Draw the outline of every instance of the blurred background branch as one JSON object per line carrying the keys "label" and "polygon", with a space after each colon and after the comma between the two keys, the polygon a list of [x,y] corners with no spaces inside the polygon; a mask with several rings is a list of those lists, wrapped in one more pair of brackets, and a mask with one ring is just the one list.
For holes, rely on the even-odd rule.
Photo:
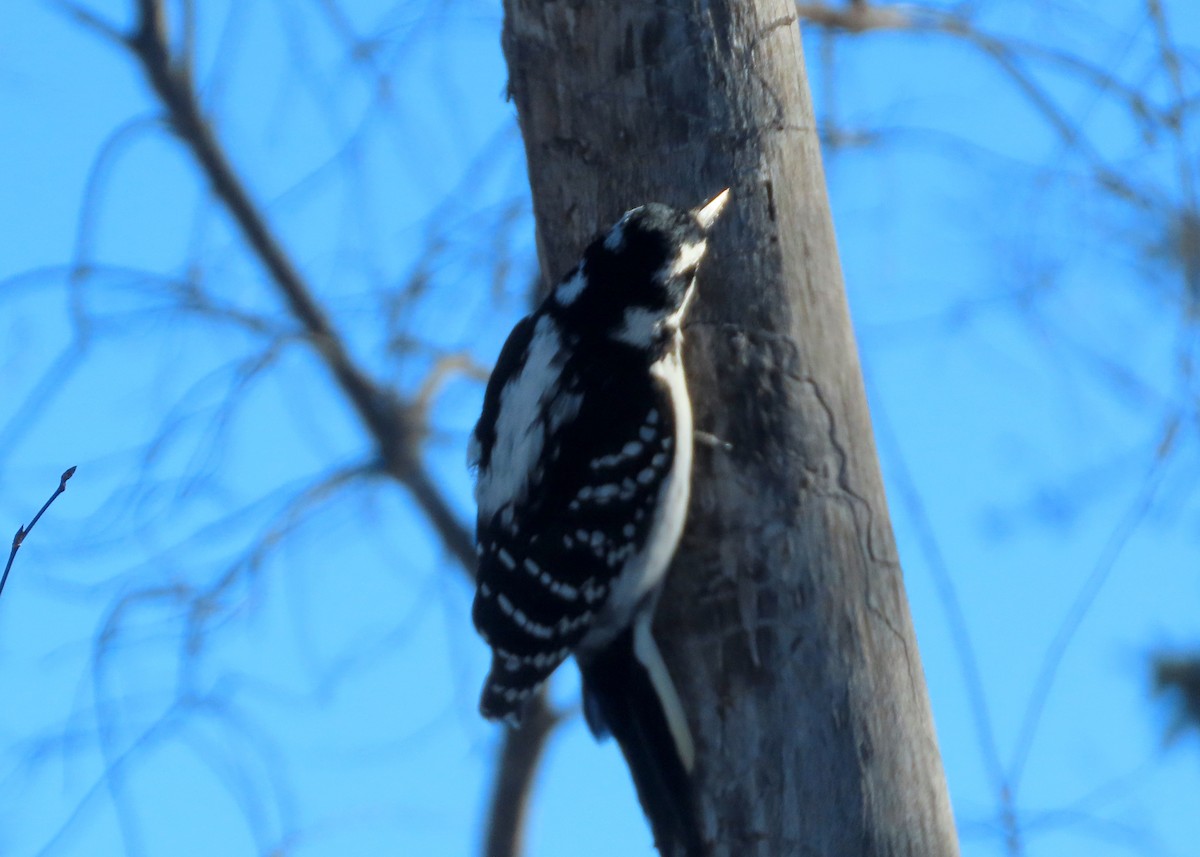
{"label": "blurred background branch", "polygon": [[[469,627],[470,499],[462,452],[491,359],[539,280],[523,157],[505,90],[498,6],[481,0],[314,0],[252,3],[131,0],[128,6],[55,0],[0,10],[0,104],[18,130],[0,142],[6,248],[0,256],[0,508],[22,521],[65,455],[87,469],[52,518],[60,537],[28,540],[0,630],[1,852],[18,854],[163,853],[186,841],[211,853],[626,853],[652,849],[615,749],[593,747],[572,714],[570,677],[547,697],[528,731],[498,736],[474,714],[484,655]],[[1178,796],[1194,793],[1195,546],[1200,412],[1195,366],[1200,233],[1194,174],[1200,18],[1187,2],[798,3],[843,256],[918,631],[966,854],[1186,854],[1200,833]]]}

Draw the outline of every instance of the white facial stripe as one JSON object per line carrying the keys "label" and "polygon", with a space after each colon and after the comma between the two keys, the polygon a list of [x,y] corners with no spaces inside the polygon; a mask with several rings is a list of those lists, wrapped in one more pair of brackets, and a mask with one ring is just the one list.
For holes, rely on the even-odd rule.
{"label": "white facial stripe", "polygon": [[687,290],[683,301],[679,309],[665,320],[664,325],[668,330],[679,330],[683,318],[686,314],[696,292],[695,286]]}
{"label": "white facial stripe", "polygon": [[684,244],[674,260],[670,263],[669,272],[670,276],[677,276],[698,265],[706,252],[707,244],[703,240],[699,242]]}

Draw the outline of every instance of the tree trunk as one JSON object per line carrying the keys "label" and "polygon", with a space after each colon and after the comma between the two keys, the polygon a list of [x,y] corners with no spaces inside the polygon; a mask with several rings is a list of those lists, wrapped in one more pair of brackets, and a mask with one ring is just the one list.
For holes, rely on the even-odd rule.
{"label": "tree trunk", "polygon": [[696,780],[703,835],[715,855],[906,855],[940,857],[957,854],[956,838],[920,663],[883,493],[828,205],[794,9],[787,0],[507,0],[503,42],[528,159],[543,270],[550,279],[566,271],[590,236],[629,207],[652,200],[690,208],[729,185],[733,198],[715,231],[685,334],[687,366],[698,426],[732,445],[732,449],[698,447],[690,521],[659,610],[656,633],[690,716],[698,753]]}

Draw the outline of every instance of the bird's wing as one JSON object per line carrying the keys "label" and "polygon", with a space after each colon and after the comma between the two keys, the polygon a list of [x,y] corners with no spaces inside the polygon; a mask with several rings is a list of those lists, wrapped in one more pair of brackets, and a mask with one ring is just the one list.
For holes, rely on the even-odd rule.
{"label": "bird's wing", "polygon": [[[493,669],[485,685],[481,708],[488,717],[518,718],[525,701],[582,640],[607,605],[613,588],[653,526],[655,504],[671,466],[674,428],[667,394],[644,372],[624,371],[619,360],[606,360],[602,366],[564,367],[557,394],[542,402],[530,425],[523,419],[506,419],[503,413],[509,402],[501,402],[497,425],[524,429],[541,438],[543,466],[533,467],[526,488],[480,514],[477,524],[478,586],[473,612],[476,627],[494,650]],[[494,441],[497,449],[517,443],[500,432]],[[555,418],[566,409],[574,412],[566,422]]]}

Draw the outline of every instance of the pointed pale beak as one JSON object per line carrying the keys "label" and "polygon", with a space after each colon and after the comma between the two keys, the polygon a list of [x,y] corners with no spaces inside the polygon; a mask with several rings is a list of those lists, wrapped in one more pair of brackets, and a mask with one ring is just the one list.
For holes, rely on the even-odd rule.
{"label": "pointed pale beak", "polygon": [[730,196],[730,189],[726,188],[710,200],[692,212],[702,228],[706,232],[710,230],[725,206]]}

